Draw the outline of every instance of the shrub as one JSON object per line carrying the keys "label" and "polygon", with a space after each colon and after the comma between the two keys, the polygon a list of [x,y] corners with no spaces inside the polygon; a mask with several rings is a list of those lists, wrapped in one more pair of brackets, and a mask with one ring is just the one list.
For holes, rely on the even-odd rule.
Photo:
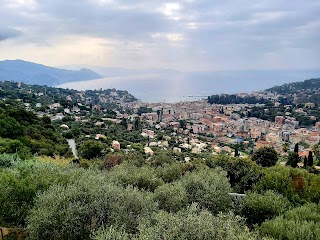
{"label": "shrub", "polygon": [[288,220],[281,217],[277,217],[276,219],[267,221],[263,223],[260,229],[262,234],[272,237],[275,239],[298,240],[316,240],[320,239],[320,224],[318,223],[310,222],[306,221]]}
{"label": "shrub", "polygon": [[102,227],[102,228],[92,234],[91,239],[94,240],[128,240],[132,239],[132,236],[126,232],[125,231],[122,227],[122,229],[118,229],[112,226],[111,226],[108,228]]}
{"label": "shrub", "polygon": [[240,212],[242,216],[246,218],[247,223],[251,226],[255,224],[259,224],[259,225],[267,219],[270,219],[278,216],[288,210],[291,205],[288,199],[279,194],[275,193],[272,191],[267,191],[261,194],[255,193],[251,193],[247,195],[244,199],[242,203]]}
{"label": "shrub", "polygon": [[38,197],[28,219],[28,229],[31,239],[66,239],[70,240],[77,239],[88,239],[91,231],[96,231],[104,225],[109,226],[123,227],[128,232],[135,232],[139,221],[143,217],[147,217],[157,210],[150,193],[142,192],[132,188],[122,188],[107,182],[103,174],[82,179],[65,187],[57,185],[52,187],[47,191]]}
{"label": "shrub", "polygon": [[183,175],[184,171],[183,167],[181,163],[177,162],[178,163],[169,164],[165,164],[163,165],[165,166],[156,168],[156,172],[158,177],[162,178],[164,181],[165,182],[169,183],[179,179],[182,175]]}
{"label": "shrub", "polygon": [[153,191],[159,186],[163,184],[163,180],[157,177],[155,170],[153,168],[146,166],[141,167],[137,167],[133,165],[127,163],[123,163],[123,164],[116,166],[111,170],[109,175],[111,180],[116,183],[120,184],[123,186],[127,186],[131,185],[140,189],[146,190]]}
{"label": "shrub", "polygon": [[220,240],[224,239],[228,240],[237,239],[241,239],[245,240],[252,239],[257,239],[255,235],[249,232],[240,219],[228,214],[219,214],[218,216],[214,216],[207,211],[201,211],[194,205],[187,209],[180,211],[177,213],[169,213],[162,211],[154,215],[151,220],[143,219],[139,225],[139,236],[135,239],[156,240],[168,239],[185,240],[194,240],[215,239]]}
{"label": "shrub", "polygon": [[159,208],[169,212],[176,212],[187,206],[188,200],[188,196],[186,191],[182,186],[181,184],[166,184],[158,187],[155,191],[154,197],[155,201],[157,201],[159,205]]}
{"label": "shrub", "polygon": [[17,226],[24,227],[25,225],[27,215],[34,204],[34,200],[37,194],[46,190],[49,186],[60,183],[65,184],[70,181],[72,181],[81,174],[81,170],[70,168],[62,168],[57,166],[24,162],[14,164],[14,168],[3,169],[0,173],[0,187],[1,191],[0,198],[0,224],[3,226]]}
{"label": "shrub", "polygon": [[228,210],[231,204],[231,198],[228,193],[231,191],[230,185],[226,176],[226,172],[219,168],[215,169],[204,168],[197,171],[184,175],[181,180],[182,184],[185,188],[188,194],[188,199],[189,203],[197,202],[201,206],[206,208],[212,212],[217,213],[220,211],[224,211]]}
{"label": "shrub", "polygon": [[206,164],[211,168],[221,167],[227,172],[227,176],[230,181],[232,187],[234,191],[239,193],[243,193],[248,190],[252,189],[254,183],[256,183],[262,176],[262,172],[261,167],[254,162],[249,159],[237,158],[233,158],[225,156],[217,156],[215,157],[211,157],[206,160]]}
{"label": "shrub", "polygon": [[5,168],[10,167],[15,163],[13,162],[21,161],[21,160],[17,155],[1,154],[0,155],[0,168]]}
{"label": "shrub", "polygon": [[315,240],[320,239],[320,206],[312,203],[309,203],[302,206],[293,209],[288,211],[282,216],[276,218],[272,220],[267,221],[262,224],[260,228],[262,234],[271,236],[276,239],[301,240]]}
{"label": "shrub", "polygon": [[295,168],[285,167],[278,166],[273,168],[265,169],[264,175],[258,183],[254,187],[255,190],[259,192],[263,192],[269,189],[277,192],[288,198],[292,203],[296,204],[302,204],[308,201],[319,203],[320,199],[320,176],[314,174],[308,173],[308,171],[304,169],[299,169]]}
{"label": "shrub", "polygon": [[288,198],[292,203],[297,204],[301,203],[305,201],[304,199],[306,196],[307,179],[309,174],[306,170],[289,168],[289,167],[276,166],[276,167],[271,168],[264,170],[264,175],[258,183],[254,186],[254,190],[261,193],[267,190],[272,190]]}

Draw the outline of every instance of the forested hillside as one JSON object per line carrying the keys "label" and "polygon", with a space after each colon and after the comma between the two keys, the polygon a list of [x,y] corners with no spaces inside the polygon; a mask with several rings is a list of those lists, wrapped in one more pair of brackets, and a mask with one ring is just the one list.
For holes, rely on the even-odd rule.
{"label": "forested hillside", "polygon": [[282,85],[283,86],[276,86],[272,88],[265,90],[268,92],[273,92],[282,95],[296,104],[301,104],[309,102],[320,104],[320,78],[315,78],[317,79],[311,79],[300,82],[296,82]]}

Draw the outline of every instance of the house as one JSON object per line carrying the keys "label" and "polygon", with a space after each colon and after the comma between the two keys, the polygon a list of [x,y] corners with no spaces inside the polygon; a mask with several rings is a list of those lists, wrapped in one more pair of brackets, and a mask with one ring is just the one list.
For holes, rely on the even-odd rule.
{"label": "house", "polygon": [[65,130],[69,130],[69,128],[66,124],[62,124],[61,126],[60,124],[60,128],[61,128]]}
{"label": "house", "polygon": [[60,103],[54,103],[50,105],[49,106],[50,109],[54,109],[61,108],[62,107]]}
{"label": "house", "polygon": [[112,148],[116,150],[120,150],[121,146],[120,148],[120,143],[117,141],[113,140],[112,143]]}
{"label": "house", "polygon": [[153,151],[150,147],[144,147],[144,151],[146,155],[152,156],[154,152]]}

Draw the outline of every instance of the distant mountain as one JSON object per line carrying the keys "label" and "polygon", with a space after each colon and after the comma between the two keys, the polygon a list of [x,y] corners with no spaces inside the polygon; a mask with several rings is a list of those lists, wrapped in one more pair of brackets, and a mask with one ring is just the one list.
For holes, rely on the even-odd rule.
{"label": "distant mountain", "polygon": [[90,80],[102,78],[102,76],[93,71],[89,69],[83,68],[79,70],[67,70],[58,68],[50,67],[43,65],[35,63],[25,61],[21,60],[6,60],[4,61],[0,61],[0,80],[10,80],[18,82],[22,82],[28,84],[36,84],[52,86],[70,82],[79,81]]}

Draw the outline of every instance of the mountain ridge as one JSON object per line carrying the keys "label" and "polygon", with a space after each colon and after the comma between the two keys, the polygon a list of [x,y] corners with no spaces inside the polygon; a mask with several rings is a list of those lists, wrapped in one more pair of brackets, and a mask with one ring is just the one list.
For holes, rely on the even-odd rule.
{"label": "mountain ridge", "polygon": [[69,82],[89,80],[98,79],[103,77],[92,70],[86,68],[82,68],[79,70],[69,70],[53,67],[47,66],[42,64],[25,61],[20,59],[14,60],[8,60],[0,61],[0,80],[12,80],[18,82],[22,82],[28,84],[36,84],[52,86]]}

